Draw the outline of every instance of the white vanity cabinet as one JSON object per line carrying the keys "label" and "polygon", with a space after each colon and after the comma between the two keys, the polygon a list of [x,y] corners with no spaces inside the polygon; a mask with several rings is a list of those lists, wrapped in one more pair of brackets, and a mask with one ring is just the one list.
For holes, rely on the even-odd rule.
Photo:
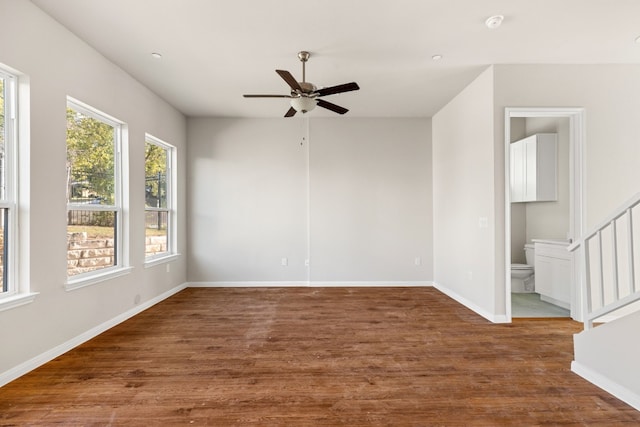
{"label": "white vanity cabinet", "polygon": [[557,201],[557,134],[536,134],[510,144],[510,178],[511,202]]}
{"label": "white vanity cabinet", "polygon": [[541,295],[541,299],[570,310],[571,296],[571,277],[572,253],[567,252],[568,242],[564,241],[542,240],[538,240],[534,239],[535,249],[535,261],[534,265],[535,277],[535,291]]}

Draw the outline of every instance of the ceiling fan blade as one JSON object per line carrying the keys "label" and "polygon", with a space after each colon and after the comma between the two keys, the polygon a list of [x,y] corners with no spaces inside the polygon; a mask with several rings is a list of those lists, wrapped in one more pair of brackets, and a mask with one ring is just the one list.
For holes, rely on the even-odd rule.
{"label": "ceiling fan blade", "polygon": [[297,91],[302,92],[302,88],[300,86],[298,82],[291,74],[291,73],[285,70],[276,70],[276,71],[282,78],[293,90]]}
{"label": "ceiling fan blade", "polygon": [[326,101],[318,98],[317,102],[317,106],[330,110],[339,114],[344,114],[349,111],[348,109]]}
{"label": "ceiling fan blade", "polygon": [[285,113],[284,117],[292,117],[296,114],[296,110],[292,107],[290,107],[290,109]]}
{"label": "ceiling fan blade", "polygon": [[261,94],[244,94],[243,97],[248,98],[293,98],[289,95],[279,95]]}
{"label": "ceiling fan blade", "polygon": [[360,89],[357,83],[353,82],[320,89],[315,92],[319,96],[323,96],[341,93],[345,92],[358,90]]}

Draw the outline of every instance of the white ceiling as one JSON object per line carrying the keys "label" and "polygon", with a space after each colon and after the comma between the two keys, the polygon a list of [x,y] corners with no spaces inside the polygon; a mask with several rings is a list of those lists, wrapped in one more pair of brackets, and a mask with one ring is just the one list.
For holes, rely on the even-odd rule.
{"label": "white ceiling", "polygon": [[[320,87],[355,81],[362,87],[360,91],[329,96],[325,99],[350,109],[349,117],[428,117],[434,114],[490,64],[541,63],[640,63],[640,44],[634,41],[640,34],[640,0],[31,0],[38,6],[186,115],[193,116],[258,117],[281,117],[289,107],[287,99],[244,99],[243,93],[288,94],[288,86],[273,70],[286,69],[301,81],[301,65],[297,58],[297,51],[308,50],[312,55],[307,65],[307,79]],[[501,27],[492,31],[484,25],[486,18],[497,14],[506,16]],[[318,108],[309,114],[331,117],[334,113]],[[162,60],[152,59],[151,52],[161,52]],[[440,62],[430,59],[436,54],[444,55]]]}

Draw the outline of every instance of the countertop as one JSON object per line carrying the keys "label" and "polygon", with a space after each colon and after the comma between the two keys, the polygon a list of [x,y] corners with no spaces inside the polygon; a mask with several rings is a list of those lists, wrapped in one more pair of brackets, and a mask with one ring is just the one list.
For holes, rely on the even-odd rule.
{"label": "countertop", "polygon": [[572,243],[569,240],[565,239],[532,239],[532,242],[535,243],[549,244],[556,245],[564,246],[568,246]]}

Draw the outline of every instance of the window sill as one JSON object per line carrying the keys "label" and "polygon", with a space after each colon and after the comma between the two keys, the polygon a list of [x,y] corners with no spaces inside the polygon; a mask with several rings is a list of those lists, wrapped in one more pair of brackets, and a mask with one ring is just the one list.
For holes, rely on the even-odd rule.
{"label": "window sill", "polygon": [[75,279],[71,279],[66,282],[65,287],[66,291],[71,291],[96,284],[108,280],[129,274],[133,269],[132,267],[124,267],[116,270],[112,270],[100,273],[91,274],[91,275]]}
{"label": "window sill", "polygon": [[152,257],[145,261],[144,266],[145,268],[149,268],[158,265],[170,262],[177,260],[180,256],[182,254],[176,253],[178,254],[174,253],[173,254],[169,254],[156,257]]}
{"label": "window sill", "polygon": [[34,301],[36,297],[39,293],[32,293],[23,293],[0,299],[0,311],[4,311],[24,305],[28,304]]}

